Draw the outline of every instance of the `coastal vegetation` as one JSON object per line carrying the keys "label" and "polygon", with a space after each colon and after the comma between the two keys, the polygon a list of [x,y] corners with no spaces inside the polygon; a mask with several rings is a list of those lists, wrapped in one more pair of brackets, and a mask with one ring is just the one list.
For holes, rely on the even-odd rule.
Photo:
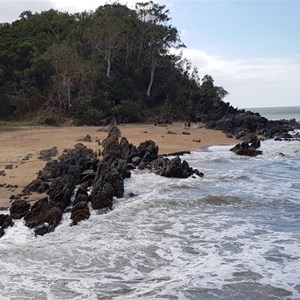
{"label": "coastal vegetation", "polygon": [[210,128],[222,130],[239,138],[249,133],[253,133],[271,137],[285,133],[300,126],[295,122],[271,122],[257,114],[235,108],[223,99],[229,94],[223,87],[215,85],[212,75],[205,75],[201,80],[198,71],[187,59],[183,58],[180,51],[185,46],[181,40],[177,29],[171,23],[169,12],[165,5],[161,5],[151,1],[146,3],[137,3],[135,9],[116,3],[103,5],[92,11],[72,14],[51,9],[40,13],[24,11],[16,22],[0,24],[0,121],[20,121],[32,124],[55,126],[61,124],[84,125],[94,125],[107,124],[107,120],[115,120],[122,123],[135,122],[161,122],[181,120],[204,122]]}
{"label": "coastal vegetation", "polygon": [[169,13],[165,5],[160,5],[151,1],[147,3],[138,3],[134,10],[118,3],[102,5],[93,11],[72,14],[51,9],[40,13],[24,11],[16,22],[0,24],[0,120],[33,120],[38,124],[55,125],[67,118],[72,119],[75,124],[96,125],[103,118],[114,116],[121,122],[133,122],[156,118],[165,119],[187,119],[192,120],[203,117],[210,119],[209,114],[216,111],[220,107],[231,107],[222,101],[228,93],[221,87],[215,86],[213,78],[207,74],[201,81],[197,69],[192,67],[191,63],[180,55],[180,51],[184,46],[180,38],[178,30],[172,25]]}

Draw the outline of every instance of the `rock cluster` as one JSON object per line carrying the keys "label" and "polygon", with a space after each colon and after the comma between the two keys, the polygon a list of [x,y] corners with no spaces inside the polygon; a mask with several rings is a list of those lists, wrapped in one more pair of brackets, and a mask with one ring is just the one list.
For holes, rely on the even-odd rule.
{"label": "rock cluster", "polygon": [[255,135],[253,137],[252,135],[245,139],[247,140],[243,142],[236,145],[232,148],[230,150],[234,152],[234,153],[238,155],[249,156],[253,157],[258,155],[262,155],[262,151],[258,150],[256,150],[260,147],[261,143],[260,142]]}
{"label": "rock cluster", "polygon": [[257,113],[242,110],[234,113],[229,113],[221,118],[217,115],[215,119],[212,117],[207,123],[207,127],[224,131],[226,133],[234,136],[239,139],[244,137],[250,133],[263,136],[266,138],[273,138],[287,133],[292,130],[300,128],[300,123],[294,120],[268,120]]}
{"label": "rock cluster", "polygon": [[199,171],[191,168],[186,161],[182,162],[178,155],[171,159],[158,156],[158,146],[152,141],[146,141],[135,147],[123,136],[120,140],[121,132],[116,126],[111,126],[107,138],[102,142],[103,148],[103,159],[99,160],[90,149],[79,143],[75,145],[73,149],[68,149],[56,160],[51,160],[47,162],[43,170],[38,173],[37,179],[32,182],[24,189],[23,194],[29,194],[33,192],[47,193],[47,196],[37,201],[32,206],[24,199],[15,199],[10,209],[10,215],[0,215],[0,236],[4,234],[4,229],[13,225],[12,219],[24,218],[25,225],[33,229],[36,235],[43,235],[53,231],[60,222],[65,211],[71,212],[71,225],[76,225],[81,221],[90,217],[90,209],[112,209],[114,197],[122,198],[124,194],[124,179],[131,176],[130,170],[137,168],[142,169],[147,168],[157,174],[168,177],[186,178],[192,175],[204,176]]}

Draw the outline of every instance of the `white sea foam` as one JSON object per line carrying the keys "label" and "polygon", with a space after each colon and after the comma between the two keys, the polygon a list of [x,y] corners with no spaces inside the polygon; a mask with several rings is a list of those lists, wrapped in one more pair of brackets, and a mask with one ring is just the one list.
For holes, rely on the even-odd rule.
{"label": "white sea foam", "polygon": [[[300,267],[299,222],[300,210],[298,177],[299,173],[299,142],[279,142],[265,141],[262,146],[265,155],[256,158],[240,157],[229,151],[230,146],[210,147],[206,152],[196,152],[184,157],[191,165],[204,172],[205,178],[172,179],[160,177],[146,172],[133,172],[132,177],[126,181],[125,199],[115,199],[114,210],[102,215],[93,210],[90,219],[82,222],[77,226],[70,227],[70,214],[65,214],[62,223],[54,232],[42,237],[35,237],[32,231],[24,226],[22,220],[17,221],[14,227],[6,229],[6,235],[0,239],[0,295],[1,299],[17,297],[35,299],[138,299],[165,298],[194,299],[300,299]],[[130,191],[138,196],[129,198]],[[281,151],[285,156],[277,155]]]}

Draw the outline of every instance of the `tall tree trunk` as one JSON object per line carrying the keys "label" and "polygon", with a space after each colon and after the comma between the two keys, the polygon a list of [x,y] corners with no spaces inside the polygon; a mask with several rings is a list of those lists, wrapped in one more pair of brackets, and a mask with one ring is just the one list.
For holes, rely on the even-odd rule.
{"label": "tall tree trunk", "polygon": [[71,107],[71,92],[70,83],[68,83],[67,87],[67,91],[68,105],[68,109],[72,108]]}
{"label": "tall tree trunk", "polygon": [[155,63],[156,62],[152,61],[151,70],[150,76],[150,80],[147,91],[147,96],[149,96],[150,98],[151,94],[151,89],[153,84],[155,71],[156,67]]}
{"label": "tall tree trunk", "polygon": [[107,63],[107,70],[106,75],[109,79],[110,77],[111,61],[111,48],[109,48],[106,55]]}

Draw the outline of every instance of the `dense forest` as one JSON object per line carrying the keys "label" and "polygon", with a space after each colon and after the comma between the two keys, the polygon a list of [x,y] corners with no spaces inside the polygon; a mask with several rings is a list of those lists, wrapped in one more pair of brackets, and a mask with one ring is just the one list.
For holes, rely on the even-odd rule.
{"label": "dense forest", "polygon": [[74,124],[97,124],[102,119],[113,115],[121,122],[131,122],[158,119],[216,120],[226,112],[237,111],[222,99],[228,94],[222,87],[215,86],[211,75],[205,75],[201,81],[197,69],[192,67],[191,63],[178,54],[183,46],[178,31],[170,22],[169,12],[165,5],[160,5],[151,1],[147,3],[138,3],[134,10],[120,4],[109,4],[101,6],[94,11],[71,14],[54,10],[50,10],[39,13],[24,11],[17,20],[11,24],[7,23],[0,24],[0,120],[12,120],[33,119],[42,123],[56,124],[60,118],[73,120]]}

